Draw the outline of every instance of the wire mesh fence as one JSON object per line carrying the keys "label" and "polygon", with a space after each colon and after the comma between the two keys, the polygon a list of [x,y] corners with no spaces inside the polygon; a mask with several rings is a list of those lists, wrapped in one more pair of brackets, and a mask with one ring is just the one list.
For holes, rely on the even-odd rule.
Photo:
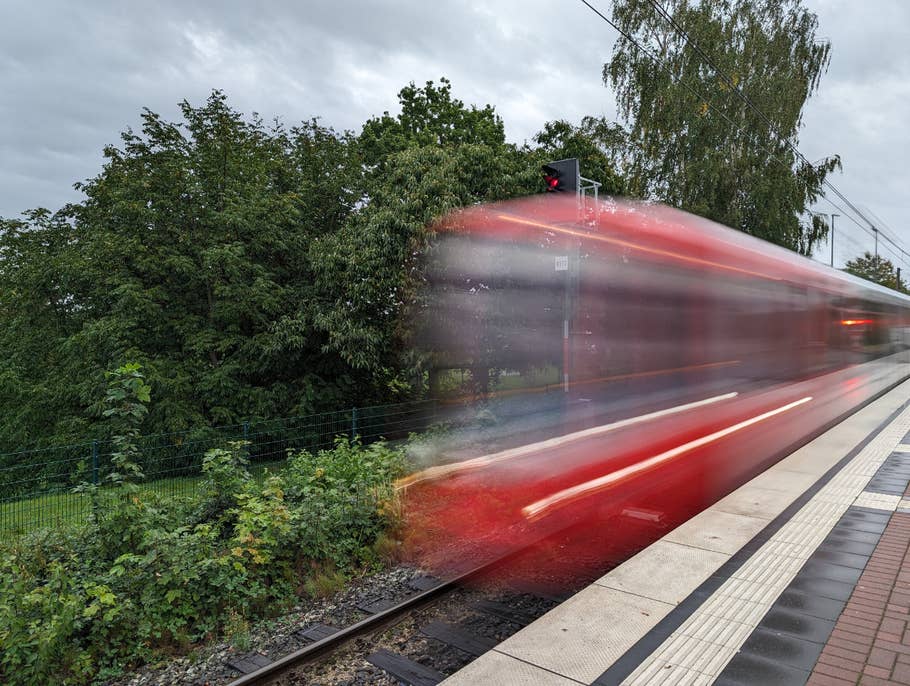
{"label": "wire mesh fence", "polygon": [[[254,475],[261,476],[267,468],[280,465],[287,457],[289,451],[306,450],[313,452],[331,447],[338,436],[357,437],[364,445],[380,440],[394,441],[428,428],[435,419],[435,402],[428,400],[360,408],[265,421],[252,421],[230,426],[142,436],[139,441],[144,478],[142,489],[169,498],[193,496],[201,478],[203,457],[208,450],[239,440],[247,441],[251,468]],[[81,484],[103,485],[111,471],[112,443],[108,440],[98,440],[63,446],[0,454],[0,536],[18,536],[34,529],[84,522],[90,510],[89,497],[74,490]]]}

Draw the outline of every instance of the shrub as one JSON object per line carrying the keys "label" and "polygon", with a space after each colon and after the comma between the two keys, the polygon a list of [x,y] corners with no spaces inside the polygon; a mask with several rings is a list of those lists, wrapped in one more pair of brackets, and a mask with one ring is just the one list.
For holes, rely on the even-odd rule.
{"label": "shrub", "polygon": [[316,456],[304,451],[291,455],[284,475],[287,499],[294,509],[296,520],[307,525],[297,528],[295,545],[307,558],[329,562],[342,571],[376,558],[371,548],[379,536],[389,527],[395,524],[396,508],[390,505],[396,499],[392,481],[403,471],[404,462],[403,453],[380,442],[364,447],[345,438],[338,438],[333,450],[320,451]]}
{"label": "shrub", "polygon": [[388,542],[379,542],[395,521],[394,478],[401,474],[403,453],[380,443],[365,447],[341,438],[332,450],[291,455],[285,468],[258,483],[246,471],[246,446],[238,442],[209,452],[205,459],[205,481],[198,500],[187,508],[142,498],[131,482],[136,474],[125,468],[125,479],[92,492],[96,513],[90,525],[65,535],[48,531],[0,548],[0,682],[12,684],[58,683],[79,684],[106,677],[163,653],[178,652],[207,637],[223,634],[242,644],[248,621],[276,612],[294,599],[294,593],[325,594],[343,584],[346,575],[376,563]]}
{"label": "shrub", "polygon": [[96,608],[109,599],[106,590],[99,586],[94,587],[94,601],[90,600],[83,583],[71,573],[65,561],[53,560],[31,566],[13,552],[0,556],[0,582],[2,589],[0,600],[0,674],[10,683],[32,684],[71,680],[80,681],[89,678],[93,665],[92,655],[84,646],[73,643],[73,637],[81,633]]}
{"label": "shrub", "polygon": [[250,481],[248,450],[249,443],[245,441],[228,442],[227,449],[218,448],[210,450],[205,454],[202,464],[203,480],[199,494],[199,501],[195,519],[201,522],[219,520],[237,505],[237,497]]}

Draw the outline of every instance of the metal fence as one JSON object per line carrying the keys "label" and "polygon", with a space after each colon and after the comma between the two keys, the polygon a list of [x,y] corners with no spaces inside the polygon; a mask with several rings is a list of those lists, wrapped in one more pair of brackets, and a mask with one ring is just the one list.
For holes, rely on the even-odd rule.
{"label": "metal fence", "polygon": [[[248,441],[251,471],[260,476],[268,466],[277,466],[286,459],[289,450],[316,451],[331,447],[338,436],[358,437],[362,443],[406,438],[410,433],[424,431],[435,419],[435,404],[432,400],[376,406],[265,421],[252,421],[230,426],[144,436],[140,438],[141,464],[145,477],[141,488],[168,497],[191,496],[199,484],[203,457],[209,449],[226,446],[228,441],[243,440]],[[88,497],[73,491],[80,483],[103,484],[111,470],[112,446],[110,440],[98,440],[70,445],[0,454],[0,536],[17,536],[37,528],[84,522],[90,508]]]}

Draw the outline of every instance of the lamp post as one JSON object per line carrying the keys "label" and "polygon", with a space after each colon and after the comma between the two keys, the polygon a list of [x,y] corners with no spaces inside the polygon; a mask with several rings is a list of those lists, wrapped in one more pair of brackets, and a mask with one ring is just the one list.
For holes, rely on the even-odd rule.
{"label": "lamp post", "polygon": [[831,218],[830,233],[831,255],[831,261],[830,265],[833,269],[834,265],[834,218],[841,215],[832,213],[830,216]]}

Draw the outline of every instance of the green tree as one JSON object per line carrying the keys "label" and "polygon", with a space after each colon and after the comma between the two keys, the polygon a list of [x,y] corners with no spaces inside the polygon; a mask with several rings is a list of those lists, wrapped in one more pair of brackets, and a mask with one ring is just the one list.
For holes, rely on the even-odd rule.
{"label": "green tree", "polygon": [[281,345],[273,324],[312,298],[313,276],[309,246],[316,238],[340,230],[363,200],[363,170],[354,138],[309,121],[290,129],[245,118],[229,106],[223,93],[215,92],[200,108],[182,102],[183,122],[173,123],[145,110],[140,132],[125,131],[120,146],[107,146],[102,173],[79,185],[86,198],[55,213],[39,210],[0,224],[0,308],[7,324],[0,336],[0,399],[8,410],[0,421],[0,450],[84,437],[93,422],[102,434],[104,371],[131,359],[141,364],[157,399],[144,430],[171,430],[233,422],[253,416],[280,416],[341,405],[364,388],[344,361],[321,348],[327,342],[315,331],[292,348]]}
{"label": "green tree", "polygon": [[450,82],[411,84],[400,91],[401,113],[368,119],[360,135],[336,131],[312,120],[290,128],[241,115],[217,90],[200,106],[181,103],[182,121],[170,122],[146,109],[140,131],[124,131],[119,145],[104,148],[105,165],[98,175],[78,185],[86,198],[55,213],[37,209],[20,220],[0,220],[0,344],[0,452],[111,434],[110,422],[103,421],[106,372],[130,361],[139,364],[156,400],[143,424],[142,431],[167,431],[234,423],[251,417],[278,417],[403,398],[419,390],[417,357],[409,349],[405,312],[414,305],[421,278],[421,256],[429,243],[431,221],[454,208],[543,191],[540,163],[556,156],[579,156],[585,175],[604,182],[606,192],[619,192],[624,185],[613,170],[622,132],[602,120],[587,118],[578,127],[562,122],[548,123],[531,147],[507,143],[502,122],[492,106],[468,106],[453,96]]}
{"label": "green tree", "polygon": [[849,261],[845,264],[844,270],[853,275],[895,290],[903,292],[907,291],[906,285],[902,278],[899,278],[893,263],[880,255],[875,255],[868,251],[861,256]]}
{"label": "green tree", "polygon": [[106,408],[102,415],[113,422],[111,462],[113,468],[107,479],[114,484],[132,486],[126,491],[136,493],[135,482],[144,479],[141,463],[141,455],[138,445],[141,426],[148,412],[147,405],[150,400],[150,387],[145,383],[140,364],[129,363],[107,374],[109,381],[105,401]]}
{"label": "green tree", "polygon": [[427,229],[434,219],[453,209],[478,202],[504,199],[543,190],[537,159],[527,151],[506,142],[502,123],[492,106],[468,106],[452,96],[450,83],[443,77],[438,87],[431,81],[421,88],[411,84],[400,91],[401,114],[395,117],[386,113],[367,122],[358,140],[362,156],[368,166],[364,205],[340,231],[314,239],[309,252],[315,272],[316,299],[303,305],[297,315],[283,319],[280,328],[290,342],[313,326],[327,342],[324,349],[335,353],[355,369],[371,374],[377,387],[403,390],[414,377],[413,360],[409,355],[404,315],[421,282],[420,259],[431,237]]}
{"label": "green tree", "polygon": [[[78,264],[74,263],[71,247],[73,228],[63,212],[54,214],[44,208],[24,213],[24,220],[0,220],[0,312],[3,320],[0,335],[0,451],[51,444],[56,436],[79,436],[87,427],[80,390],[87,377],[85,360],[63,343],[78,330],[83,313],[73,296],[73,278],[79,278]],[[103,368],[93,379],[103,386]]]}
{"label": "green tree", "polygon": [[343,219],[345,200],[301,192],[308,183],[319,186],[320,177],[306,178],[308,163],[325,173],[316,142],[333,138],[330,133],[311,126],[286,132],[281,126],[266,127],[258,118],[248,121],[229,107],[223,94],[215,92],[202,107],[181,106],[185,124],[170,124],[151,112],[144,113],[142,135],[125,132],[122,149],[107,148],[108,162],[102,175],[80,186],[88,197],[75,214],[81,246],[98,278],[88,285],[85,299],[94,316],[81,333],[87,345],[104,338],[112,358],[125,357],[143,361],[153,386],[162,386],[155,412],[171,428],[210,423],[232,423],[242,417],[288,412],[294,407],[293,386],[307,381],[300,367],[269,353],[270,326],[276,318],[307,296],[307,245],[313,236],[335,229],[331,222]]}
{"label": "green tree", "polygon": [[533,140],[537,147],[532,150],[542,164],[549,160],[577,158],[582,175],[602,184],[600,192],[607,195],[620,195],[626,192],[625,181],[618,171],[624,166],[627,143],[625,131],[618,125],[603,118],[585,116],[577,127],[564,119],[547,122],[542,130],[536,134]]}
{"label": "green tree", "polygon": [[[428,81],[422,88],[411,84],[399,92],[401,113],[394,117],[387,113],[367,121],[359,138],[361,154],[369,169],[364,206],[340,231],[315,241],[311,246],[318,296],[313,324],[329,341],[328,348],[357,369],[372,370],[378,387],[406,389],[411,379],[420,378],[420,361],[411,346],[413,313],[421,304],[417,294],[423,282],[423,258],[433,236],[427,231],[433,220],[454,209],[479,203],[524,196],[545,190],[540,164],[555,157],[579,157],[584,175],[602,182],[606,193],[621,193],[625,185],[615,170],[615,158],[621,149],[621,131],[601,119],[585,118],[579,127],[562,121],[548,123],[530,146],[517,146],[506,142],[503,124],[492,105],[468,106],[453,96],[450,82],[443,77],[438,85]],[[291,320],[291,328],[304,329]]]}
{"label": "green tree", "polygon": [[504,125],[492,106],[467,106],[460,100],[452,96],[450,81],[443,76],[438,87],[430,80],[422,87],[417,87],[413,82],[399,91],[398,97],[402,112],[394,117],[387,111],[380,116],[371,118],[365,122],[359,140],[364,159],[367,164],[381,166],[392,154],[414,147],[435,146],[452,147],[465,144],[473,144],[496,148],[505,145]]}
{"label": "green tree", "polygon": [[[648,51],[642,52],[624,37],[618,38],[611,61],[604,66],[603,81],[615,89],[620,111],[629,124],[629,190],[634,194],[655,198],[806,254],[828,233],[822,220],[801,221],[807,207],[818,197],[826,176],[841,165],[837,155],[809,165],[784,140],[797,144],[805,101],[814,93],[829,62],[830,45],[816,38],[817,18],[796,0],[673,0],[661,3],[672,18],[733,82],[724,81],[666,20],[649,0],[617,0],[613,6],[613,21]],[[730,85],[739,89],[761,111],[761,115],[737,97]]]}

